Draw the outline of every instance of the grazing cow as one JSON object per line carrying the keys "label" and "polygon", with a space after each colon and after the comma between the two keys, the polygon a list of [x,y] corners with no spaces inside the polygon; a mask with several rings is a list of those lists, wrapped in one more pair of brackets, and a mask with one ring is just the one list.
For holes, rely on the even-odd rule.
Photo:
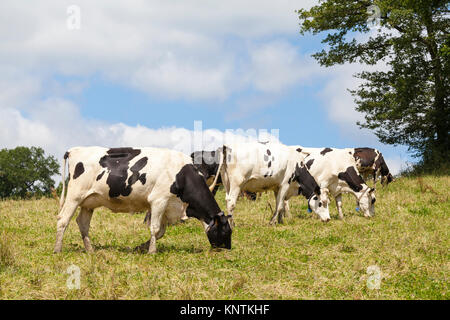
{"label": "grazing cow", "polygon": [[365,180],[367,180],[369,176],[373,177],[374,187],[376,184],[377,176],[381,176],[381,185],[386,186],[393,181],[393,177],[389,170],[387,165],[384,160],[382,153],[376,149],[372,148],[353,148],[353,157],[355,158],[357,167],[359,171]]}
{"label": "grazing cow", "polygon": [[[63,190],[61,200],[61,209],[58,217],[56,242],[54,252],[60,252],[62,247],[63,234],[78,206],[82,208],[76,220],[80,230],[86,250],[91,251],[92,247],[88,236],[91,217],[95,208],[102,206],[106,207],[115,212],[138,212],[147,211],[151,212],[149,253],[156,253],[156,240],[164,235],[167,224],[177,222],[185,215],[199,219],[203,223],[208,239],[213,247],[222,247],[231,248],[231,235],[232,231],[226,215],[222,212],[199,172],[193,165],[190,158],[182,153],[172,150],[153,148],[114,148],[110,149],[99,147],[77,147],[69,150],[64,156],[63,183]],[[66,200],[64,201],[66,160],[68,161],[69,175],[69,182]]]}
{"label": "grazing cow", "polygon": [[[291,197],[301,194],[308,199],[308,207],[318,214],[322,221],[329,221],[330,219],[327,198],[321,191],[318,185],[306,168],[303,161],[305,154],[295,151],[284,145],[278,144],[250,142],[251,143],[240,143],[224,146],[218,150],[220,156],[218,172],[219,172],[226,191],[226,196],[228,216],[232,216],[238,196],[242,190],[257,192],[272,190],[276,197],[276,208],[270,223],[282,222],[283,213],[286,209],[284,201]],[[210,188],[214,188],[216,180]],[[218,173],[215,180],[219,177]]]}
{"label": "grazing cow", "polygon": [[356,161],[353,155],[352,149],[311,148],[307,148],[300,146],[293,146],[290,148],[309,153],[304,160],[307,168],[318,184],[335,198],[339,216],[342,220],[343,216],[342,207],[342,193],[350,193],[354,195],[365,217],[372,217],[375,213],[374,205],[376,200],[374,191],[376,189],[368,187],[361,177],[357,168]]}
{"label": "grazing cow", "polygon": [[[208,186],[212,184],[216,175],[218,171],[219,161],[218,153],[215,151],[195,151],[191,155],[194,165],[200,172],[204,177]],[[252,192],[242,191],[241,195],[252,201],[255,201],[257,197],[257,194]],[[213,195],[215,196],[220,184],[222,184],[222,180],[219,174],[215,187],[212,191]]]}

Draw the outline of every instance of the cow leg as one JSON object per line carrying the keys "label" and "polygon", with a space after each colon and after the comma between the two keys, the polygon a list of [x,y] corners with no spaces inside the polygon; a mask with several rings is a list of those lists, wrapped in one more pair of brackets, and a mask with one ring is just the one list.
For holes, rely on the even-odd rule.
{"label": "cow leg", "polygon": [[285,209],[284,204],[286,194],[289,186],[285,187],[282,187],[279,191],[276,196],[276,208],[273,216],[270,222],[273,225],[277,223],[282,223],[283,221],[283,213]]}
{"label": "cow leg", "polygon": [[[148,254],[156,254],[156,240],[161,237],[164,233],[163,228],[165,229],[164,223],[163,219],[167,205],[167,199],[162,199],[160,200],[156,200],[152,202],[151,207],[151,214],[152,212],[150,228],[151,236],[149,248]],[[158,238],[158,234],[160,237]]]}
{"label": "cow leg", "polygon": [[235,209],[237,200],[240,193],[240,188],[237,186],[232,186],[231,185],[229,195],[228,193],[226,201],[227,203],[227,212],[230,217],[231,214],[231,216],[228,220],[231,226],[233,227],[235,226],[233,218],[234,210]]}
{"label": "cow leg", "polygon": [[284,209],[285,215],[288,219],[289,218],[291,217],[290,210],[289,202],[290,201],[286,200],[284,202]]}
{"label": "cow leg", "polygon": [[[335,198],[337,210],[338,210],[339,218],[342,219],[344,218],[343,214],[342,205],[342,195],[340,194],[335,197]],[[357,205],[359,205],[358,203]]]}
{"label": "cow leg", "polygon": [[85,248],[88,252],[92,252],[93,250],[90,240],[89,235],[89,231],[91,219],[93,214],[93,210],[91,209],[86,208],[82,207],[78,216],[76,220],[80,230],[84,244]]}
{"label": "cow leg", "polygon": [[57,253],[61,252],[64,233],[68,225],[78,206],[78,202],[67,199],[64,204],[60,212],[57,217],[57,228],[56,241],[54,249],[54,252]]}

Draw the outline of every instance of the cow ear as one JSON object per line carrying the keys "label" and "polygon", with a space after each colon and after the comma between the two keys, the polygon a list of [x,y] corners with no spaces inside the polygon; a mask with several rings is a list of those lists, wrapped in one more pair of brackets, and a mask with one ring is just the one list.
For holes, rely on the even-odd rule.
{"label": "cow ear", "polygon": [[375,190],[375,188],[371,188],[369,192],[370,193],[374,192]]}

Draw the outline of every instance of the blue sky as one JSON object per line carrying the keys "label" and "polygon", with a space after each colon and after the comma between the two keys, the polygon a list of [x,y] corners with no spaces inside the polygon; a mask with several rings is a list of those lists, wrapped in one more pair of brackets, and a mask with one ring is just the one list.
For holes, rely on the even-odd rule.
{"label": "blue sky", "polygon": [[[43,1],[38,9],[21,3],[0,5],[0,11],[11,19],[1,19],[0,34],[0,106],[4,115],[0,121],[0,147],[13,147],[19,145],[39,145],[59,158],[65,149],[78,145],[137,145],[174,147],[176,143],[169,138],[175,130],[184,130],[188,136],[197,120],[202,120],[204,129],[223,131],[230,129],[279,129],[281,142],[291,145],[343,147],[372,146],[381,150],[395,173],[409,159],[405,148],[382,145],[372,133],[358,129],[355,122],[363,117],[354,111],[355,106],[347,88],[354,88],[360,83],[351,76],[365,67],[360,65],[348,65],[322,69],[311,57],[312,53],[322,49],[321,36],[300,36],[294,9],[313,5],[317,1],[273,1],[215,3],[202,1],[131,1],[122,3],[77,1],[75,11],[69,8],[73,3],[65,1]],[[4,30],[16,30],[12,35]]]}

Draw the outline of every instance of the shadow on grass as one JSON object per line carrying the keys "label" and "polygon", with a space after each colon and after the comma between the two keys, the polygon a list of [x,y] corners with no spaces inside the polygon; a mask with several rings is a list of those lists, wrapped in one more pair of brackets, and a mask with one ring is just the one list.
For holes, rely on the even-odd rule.
{"label": "shadow on grass", "polygon": [[[150,241],[147,241],[136,247],[123,246],[106,244],[107,245],[97,245],[93,244],[94,253],[99,250],[116,251],[124,253],[143,254],[147,254],[149,249],[149,245]],[[157,253],[170,252],[175,252],[194,253],[192,254],[204,252],[204,249],[196,248],[192,246],[186,245],[166,245],[161,243],[157,243]],[[69,252],[87,253],[84,247],[77,244],[67,244],[63,250]]]}
{"label": "shadow on grass", "polygon": [[[191,244],[191,246],[185,245],[168,245],[157,243],[157,253],[168,252],[177,252],[196,253],[200,253],[204,251],[203,249],[193,247]],[[149,249],[150,241],[149,239],[149,241],[145,242],[138,246],[133,249],[132,250],[133,253],[143,254],[147,254]]]}

